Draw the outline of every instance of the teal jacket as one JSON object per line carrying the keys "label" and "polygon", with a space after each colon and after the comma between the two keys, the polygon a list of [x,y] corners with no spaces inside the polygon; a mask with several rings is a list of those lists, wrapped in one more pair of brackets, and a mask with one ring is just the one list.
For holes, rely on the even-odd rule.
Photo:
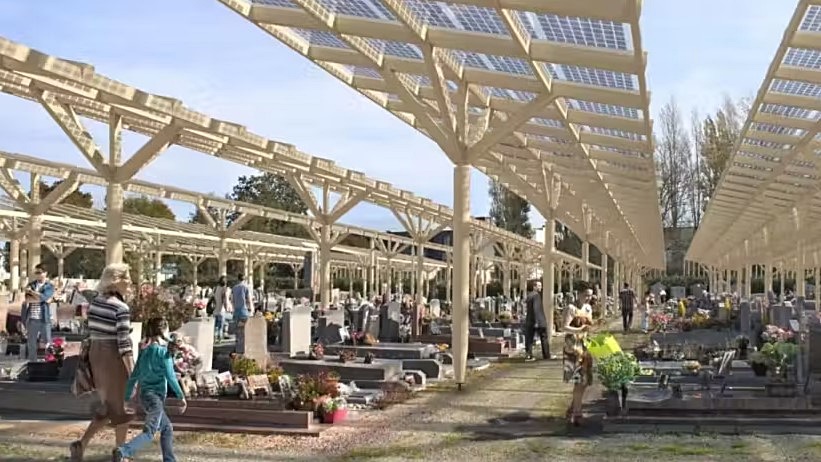
{"label": "teal jacket", "polygon": [[125,395],[126,402],[130,399],[136,386],[139,382],[141,393],[149,392],[166,398],[169,385],[179,399],[185,398],[175,373],[172,358],[166,347],[156,343],[152,343],[140,352],[135,367],[127,383]]}

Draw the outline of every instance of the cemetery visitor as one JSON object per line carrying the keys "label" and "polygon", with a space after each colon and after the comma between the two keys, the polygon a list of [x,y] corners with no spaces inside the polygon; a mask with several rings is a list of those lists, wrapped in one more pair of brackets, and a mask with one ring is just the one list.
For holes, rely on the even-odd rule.
{"label": "cemetery visitor", "polygon": [[245,337],[245,326],[250,315],[253,309],[253,302],[250,289],[246,283],[244,274],[239,274],[237,283],[232,289],[233,318],[236,323],[236,341],[235,352],[240,355],[244,355]]}
{"label": "cemetery visitor", "polygon": [[566,334],[563,349],[563,380],[567,383],[573,383],[572,399],[571,404],[566,413],[566,417],[570,423],[577,426],[581,424],[582,412],[582,406],[586,389],[592,384],[593,376],[593,362],[592,357],[587,350],[584,343],[589,327],[593,321],[583,309],[575,309],[568,307],[569,316],[564,317],[567,321],[563,327]]}
{"label": "cemetery visitor", "polygon": [[659,292],[660,303],[664,305],[667,301],[667,294],[664,288],[662,288]]}
{"label": "cemetery visitor", "polygon": [[216,287],[214,291],[213,299],[214,307],[213,315],[215,320],[215,337],[218,342],[224,340],[224,322],[226,313],[230,311],[229,306],[229,300],[227,282],[226,276],[220,276]]}
{"label": "cemetery visitor", "polygon": [[51,342],[51,335],[52,321],[49,304],[54,294],[54,287],[47,278],[47,273],[42,265],[38,264],[34,270],[35,279],[28,286],[25,292],[25,299],[21,315],[23,323],[26,327],[27,341],[27,360],[36,362],[38,349],[38,341],[42,341],[47,347]]}
{"label": "cemetery visitor", "polygon": [[125,300],[131,290],[131,281],[128,264],[116,263],[104,267],[97,289],[98,294],[91,302],[87,312],[89,336],[88,363],[100,404],[81,439],[72,443],[70,449],[72,462],[82,461],[85,448],[96,433],[108,425],[115,425],[115,437],[116,447],[125,443],[129,423],[133,418],[133,412],[127,409],[124,400],[127,380],[133,369],[134,364],[132,351],[130,309]]}
{"label": "cemetery visitor", "polygon": [[647,290],[645,294],[644,300],[642,305],[640,309],[641,325],[642,332],[647,335],[649,328],[649,320],[650,312],[654,303],[654,296],[650,290]]}
{"label": "cemetery visitor", "polygon": [[533,345],[537,333],[540,339],[543,359],[551,359],[547,329],[548,328],[543,307],[541,292],[542,285],[540,281],[534,281],[531,286],[531,290],[526,299],[525,338],[526,361],[535,361],[532,353]]}
{"label": "cemetery visitor", "polygon": [[139,402],[145,413],[145,420],[142,432],[127,443],[113,450],[112,462],[131,461],[135,454],[146,445],[152,442],[154,435],[159,432],[163,462],[176,462],[173,447],[173,427],[164,409],[164,405],[169,387],[182,402],[182,410],[185,411],[187,404],[174,369],[171,349],[175,348],[175,344],[166,338],[165,333],[168,329],[167,321],[162,317],[151,319],[147,322],[145,336],[148,345],[142,350],[127,384],[124,397],[127,402],[135,397],[137,384],[139,387]]}
{"label": "cemetery visitor", "polygon": [[623,321],[623,328],[625,333],[628,332],[631,327],[633,318],[636,295],[632,288],[630,288],[629,284],[625,282],[624,287],[620,292],[619,296],[621,308],[621,312]]}

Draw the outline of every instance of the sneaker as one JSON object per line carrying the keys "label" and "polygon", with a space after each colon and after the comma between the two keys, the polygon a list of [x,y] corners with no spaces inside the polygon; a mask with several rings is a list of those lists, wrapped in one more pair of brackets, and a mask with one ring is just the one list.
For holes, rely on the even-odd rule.
{"label": "sneaker", "polygon": [[127,458],[122,455],[122,453],[119,448],[115,448],[112,452],[112,462],[129,462],[132,460],[129,458]]}
{"label": "sneaker", "polygon": [[535,360],[535,358],[531,355],[529,355],[525,357],[525,362],[534,362]]}

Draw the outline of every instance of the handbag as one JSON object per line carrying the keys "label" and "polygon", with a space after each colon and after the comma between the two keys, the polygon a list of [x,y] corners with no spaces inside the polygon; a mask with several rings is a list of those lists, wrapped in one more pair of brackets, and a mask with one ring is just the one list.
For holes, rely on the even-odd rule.
{"label": "handbag", "polygon": [[86,394],[93,392],[95,389],[91,367],[89,357],[89,352],[91,343],[90,339],[87,339],[82,342],[76,370],[73,382],[71,386],[71,391],[76,397],[80,397]]}

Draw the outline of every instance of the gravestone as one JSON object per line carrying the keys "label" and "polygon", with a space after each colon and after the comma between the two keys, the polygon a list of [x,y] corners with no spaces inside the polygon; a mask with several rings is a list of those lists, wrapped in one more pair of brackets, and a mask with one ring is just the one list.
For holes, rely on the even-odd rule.
{"label": "gravestone", "polygon": [[660,291],[666,287],[662,284],[663,283],[657,282],[650,287],[651,293],[658,299]]}
{"label": "gravestone", "polygon": [[202,363],[202,370],[209,371],[212,369],[213,361],[214,335],[215,335],[214,318],[196,318],[186,323],[177,331],[182,338],[187,338],[189,343],[200,355]]}
{"label": "gravestone", "polygon": [[739,315],[740,331],[744,334],[749,334],[752,330],[752,324],[751,307],[749,301],[745,301],[740,304]]}
{"label": "gravestone", "polygon": [[379,339],[383,341],[394,342],[399,341],[400,336],[399,329],[401,321],[401,305],[397,302],[392,302],[388,304],[380,306],[380,334]]}
{"label": "gravestone", "polygon": [[809,326],[809,341],[808,356],[809,374],[821,374],[821,325],[817,324]]}
{"label": "gravestone", "polygon": [[430,313],[430,314],[432,318],[439,318],[441,315],[441,311],[440,300],[436,299],[432,299],[429,305]]}
{"label": "gravestone", "polygon": [[263,316],[250,316],[246,322],[245,327],[245,335],[244,356],[251,359],[255,360],[258,366],[264,369],[266,368],[269,360],[267,341],[267,322]]}
{"label": "gravestone", "polygon": [[686,288],[682,286],[674,286],[670,288],[670,294],[671,298],[679,299],[680,300],[686,298]]}
{"label": "gravestone", "polygon": [[789,305],[776,305],[774,308],[774,318],[770,321],[778,327],[784,329],[790,329],[790,320],[792,319],[793,307]]}
{"label": "gravestone", "polygon": [[282,331],[281,335],[283,352],[288,353],[291,358],[302,353],[306,353],[310,350],[311,342],[311,307],[298,306],[283,314],[282,323]]}
{"label": "gravestone", "polygon": [[327,310],[324,314],[318,318],[317,328],[319,341],[324,344],[334,344],[343,342],[343,339],[340,333],[340,329],[344,329],[344,324],[345,312],[341,310]]}

